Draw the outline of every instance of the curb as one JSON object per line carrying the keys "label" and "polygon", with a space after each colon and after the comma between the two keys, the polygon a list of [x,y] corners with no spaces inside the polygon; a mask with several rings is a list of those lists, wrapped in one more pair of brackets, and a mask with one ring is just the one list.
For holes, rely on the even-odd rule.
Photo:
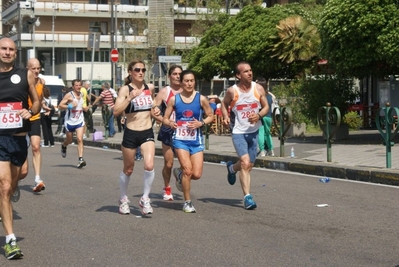
{"label": "curb", "polygon": [[[333,163],[313,162],[299,159],[281,158],[276,157],[272,158],[262,159],[257,158],[254,165],[256,167],[277,170],[294,172],[312,175],[321,176],[358,181],[399,186],[399,170],[370,168],[362,167],[352,167],[334,164]],[[208,162],[224,164],[229,161],[236,161],[237,159],[235,153],[229,153],[222,155],[204,149],[204,161]],[[87,139],[83,141],[85,146],[98,147],[102,148],[106,146],[110,149],[121,150],[121,144],[104,141],[93,141]],[[162,149],[156,147],[155,155],[162,156]],[[63,142],[64,138],[54,136],[54,140],[59,142]]]}

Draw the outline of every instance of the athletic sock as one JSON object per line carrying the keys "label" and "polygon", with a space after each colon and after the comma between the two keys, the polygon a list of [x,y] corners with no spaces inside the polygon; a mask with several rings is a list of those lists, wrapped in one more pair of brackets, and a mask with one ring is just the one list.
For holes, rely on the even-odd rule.
{"label": "athletic sock", "polygon": [[148,198],[150,193],[152,184],[154,180],[155,175],[154,170],[150,171],[147,171],[145,170],[143,178],[144,183],[143,198]]}
{"label": "athletic sock", "polygon": [[120,192],[120,199],[126,198],[127,196],[127,190],[130,179],[130,176],[124,175],[126,174],[122,171],[120,174],[119,178]]}
{"label": "athletic sock", "polygon": [[35,183],[40,183],[41,182],[40,175],[35,175]]}
{"label": "athletic sock", "polygon": [[232,173],[236,173],[236,171],[234,171],[233,166],[234,168],[234,164],[231,164],[229,167],[230,172]]}
{"label": "athletic sock", "polygon": [[16,239],[15,235],[14,234],[14,233],[11,234],[6,236],[6,244],[8,244],[9,243],[11,239]]}

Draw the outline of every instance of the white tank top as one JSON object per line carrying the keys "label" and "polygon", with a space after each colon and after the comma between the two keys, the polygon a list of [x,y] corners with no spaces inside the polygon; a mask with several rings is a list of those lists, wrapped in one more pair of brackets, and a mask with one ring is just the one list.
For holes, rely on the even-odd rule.
{"label": "white tank top", "polygon": [[84,122],[83,107],[83,97],[81,93],[80,98],[81,99],[77,99],[74,93],[71,90],[70,94],[72,95],[73,99],[73,101],[77,103],[77,106],[70,110],[68,109],[66,110],[65,119],[65,123],[67,123],[69,125],[79,125],[79,124]]}
{"label": "white tank top", "polygon": [[235,96],[233,101],[231,110],[234,114],[234,121],[232,133],[235,134],[246,134],[253,133],[257,131],[261,125],[261,121],[256,122],[255,124],[251,124],[248,119],[249,115],[253,113],[258,114],[261,107],[260,100],[260,96],[256,89],[256,83],[252,81],[251,88],[248,92],[244,93],[240,91],[238,87],[234,84],[233,88],[235,91]]}

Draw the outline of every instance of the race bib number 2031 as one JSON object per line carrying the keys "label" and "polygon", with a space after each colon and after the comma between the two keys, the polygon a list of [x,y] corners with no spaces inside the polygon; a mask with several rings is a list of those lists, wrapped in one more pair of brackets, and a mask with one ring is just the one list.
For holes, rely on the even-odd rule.
{"label": "race bib number 2031", "polygon": [[11,102],[7,103],[0,103],[0,129],[10,129],[21,128],[23,125],[23,119],[17,114],[22,108],[22,102]]}

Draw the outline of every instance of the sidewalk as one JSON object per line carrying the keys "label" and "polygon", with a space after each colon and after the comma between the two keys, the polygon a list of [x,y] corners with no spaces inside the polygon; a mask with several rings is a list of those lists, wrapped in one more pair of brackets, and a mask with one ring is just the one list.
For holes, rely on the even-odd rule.
{"label": "sidewalk", "polygon": [[[362,131],[350,132],[350,137],[346,140],[339,140],[333,143],[331,153],[332,162],[327,162],[327,148],[326,143],[321,134],[287,139],[284,145],[284,157],[280,157],[280,142],[277,137],[273,137],[275,157],[258,157],[255,163],[255,167],[261,167],[316,175],[386,184],[399,185],[399,145],[391,147],[391,155],[392,169],[386,168],[386,148],[382,143],[382,138],[377,130],[360,130]],[[204,150],[204,160],[209,162],[222,163],[231,160],[236,162],[237,159],[230,135],[215,135],[211,134],[209,137],[209,149]],[[107,147],[106,149],[115,149],[120,150],[123,133],[117,133],[114,137],[100,141],[92,141],[92,135],[87,139],[83,141],[86,146]],[[156,140],[156,155],[162,156],[161,143]],[[293,146],[295,153],[295,158],[290,158],[290,151]],[[100,126],[95,126],[95,130],[104,131],[104,127]],[[397,145],[399,142],[399,135],[393,140]],[[55,137],[56,141],[64,141],[59,137]]]}

